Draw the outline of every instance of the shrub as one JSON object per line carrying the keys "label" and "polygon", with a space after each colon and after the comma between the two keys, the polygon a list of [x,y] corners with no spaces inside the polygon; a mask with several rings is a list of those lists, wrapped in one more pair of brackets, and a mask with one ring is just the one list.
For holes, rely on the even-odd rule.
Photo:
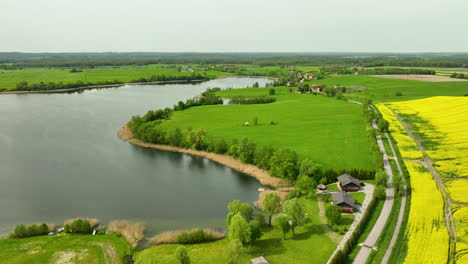
{"label": "shrub", "polygon": [[136,246],[138,242],[144,238],[144,226],[141,224],[133,223],[133,224],[127,221],[112,221],[109,223],[108,230],[110,231],[120,233],[132,246]]}
{"label": "shrub", "polygon": [[249,224],[250,231],[251,235],[251,239],[250,243],[252,244],[258,239],[262,236],[262,232],[260,227],[260,223],[256,221],[251,221]]}
{"label": "shrub", "polygon": [[40,225],[35,224],[28,226],[21,224],[16,226],[14,230],[10,235],[11,238],[22,238],[41,235],[45,235],[49,233],[48,225],[44,223]]}
{"label": "shrub", "polygon": [[257,212],[255,215],[255,221],[256,221],[261,225],[266,225],[267,223],[265,216],[262,212]]}
{"label": "shrub", "polygon": [[177,261],[181,264],[190,264],[190,258],[188,254],[187,250],[184,246],[180,246],[176,248],[175,253]]}
{"label": "shrub", "polygon": [[254,155],[254,164],[258,167],[266,170],[270,169],[270,161],[272,156],[274,152],[274,148],[270,145],[266,145],[256,148]]}
{"label": "shrub", "polygon": [[208,229],[194,229],[189,231],[180,231],[164,232],[154,237],[149,239],[149,243],[152,245],[165,244],[190,244],[206,242],[218,240],[224,238],[226,234]]}
{"label": "shrub", "polygon": [[375,191],[374,195],[376,199],[383,200],[386,198],[386,191],[385,193],[386,188],[382,186],[377,186],[375,190]]}
{"label": "shrub", "polygon": [[68,233],[73,233],[88,234],[92,232],[92,229],[90,223],[87,219],[76,219],[70,224],[66,224],[65,227],[66,227],[65,231]]}
{"label": "shrub", "polygon": [[403,96],[402,92],[399,92],[399,91],[395,93],[395,96]]}
{"label": "shrub", "polygon": [[269,90],[269,95],[275,95],[275,89],[271,88]]}
{"label": "shrub", "polygon": [[326,206],[325,214],[329,222],[329,224],[334,225],[339,224],[341,220],[341,209],[339,206],[330,204]]}
{"label": "shrub", "polygon": [[215,141],[214,152],[218,154],[224,154],[228,151],[228,147],[227,144],[224,139],[220,139]]}
{"label": "shrub", "polygon": [[275,151],[270,161],[270,171],[272,175],[281,178],[291,181],[293,181],[296,179],[298,172],[297,164],[298,162],[298,157],[296,152],[286,149],[280,149]]}

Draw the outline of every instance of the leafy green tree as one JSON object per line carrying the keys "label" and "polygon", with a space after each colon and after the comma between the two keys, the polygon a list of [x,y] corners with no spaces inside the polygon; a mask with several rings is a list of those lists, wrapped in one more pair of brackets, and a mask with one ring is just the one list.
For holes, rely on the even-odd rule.
{"label": "leafy green tree", "polygon": [[249,224],[250,231],[251,235],[251,239],[250,243],[252,244],[258,239],[262,236],[262,232],[261,230],[260,223],[256,221],[251,221]]}
{"label": "leafy green tree", "polygon": [[48,231],[48,226],[44,223],[40,225],[39,228],[39,234],[43,234],[41,235],[47,234],[49,230]]}
{"label": "leafy green tree", "polygon": [[11,237],[18,238],[22,238],[27,236],[27,229],[25,225],[21,224],[16,226],[14,231]]}
{"label": "leafy green tree", "polygon": [[275,89],[271,88],[269,90],[269,95],[275,95]]}
{"label": "leafy green tree", "polygon": [[261,226],[266,224],[267,223],[265,217],[265,215],[261,212],[257,212],[255,215],[255,221],[257,221],[260,225]]}
{"label": "leafy green tree", "polygon": [[224,139],[220,139],[215,142],[214,151],[215,153],[220,154],[225,154],[227,152],[228,148],[228,147]]}
{"label": "leafy green tree", "polygon": [[274,226],[279,229],[282,233],[283,235],[282,239],[285,240],[286,238],[286,233],[290,231],[291,226],[290,226],[288,218],[285,216],[279,216],[274,219]]}
{"label": "leafy green tree", "polygon": [[174,129],[169,131],[168,135],[167,133],[168,139],[169,140],[167,140],[170,145],[177,146],[182,146],[183,144],[183,136],[182,132],[180,128],[176,128]]}
{"label": "leafy green tree", "polygon": [[231,201],[228,205],[228,207],[227,207],[229,212],[231,212],[235,214],[240,211],[240,208],[242,204],[240,200],[235,200]]}
{"label": "leafy green tree", "polygon": [[228,154],[236,158],[240,157],[239,156],[239,141],[236,139],[235,138],[232,142],[232,143],[229,149]]}
{"label": "leafy green tree", "polygon": [[374,195],[375,197],[380,200],[384,200],[386,197],[386,191],[385,193],[386,188],[383,186],[378,186],[375,188]]}
{"label": "leafy green tree", "polygon": [[258,88],[259,87],[259,83],[257,82],[255,82],[252,87],[254,88]]}
{"label": "leafy green tree", "polygon": [[239,154],[238,158],[244,163],[252,164],[256,147],[255,143],[251,142],[248,138],[243,138],[240,143],[239,145],[238,152]]}
{"label": "leafy green tree", "polygon": [[238,264],[241,258],[244,253],[244,249],[242,244],[240,240],[236,239],[234,239],[230,241],[227,248],[226,249],[226,256],[228,260],[228,264]]}
{"label": "leafy green tree", "polygon": [[377,187],[378,186],[386,186],[387,182],[387,175],[385,171],[381,170],[382,171],[378,171],[375,175],[375,179]]}
{"label": "leafy green tree", "polygon": [[237,213],[237,214],[233,216],[230,222],[230,224],[228,228],[228,235],[230,239],[238,239],[243,245],[247,245],[250,243],[251,239],[251,233],[250,228],[248,223],[240,213]]}
{"label": "leafy green tree", "polygon": [[331,204],[327,205],[325,213],[330,225],[335,225],[340,223],[341,219],[341,209],[339,206]]}
{"label": "leafy green tree", "polygon": [[306,218],[305,217],[305,211],[303,206],[297,198],[296,198],[289,200],[285,201],[284,205],[283,206],[283,212],[288,216],[291,221],[291,228],[292,234],[294,237],[294,231],[296,227],[301,225],[304,224]]}
{"label": "leafy green tree", "polygon": [[206,148],[207,134],[205,130],[204,129],[200,129],[196,131],[189,134],[191,134],[189,137],[191,145],[191,148],[197,150],[203,150]]}
{"label": "leafy green tree", "polygon": [[380,119],[379,120],[377,124],[378,129],[380,132],[384,132],[388,131],[389,127],[389,122],[382,118]]}
{"label": "leafy green tree", "polygon": [[252,205],[248,203],[244,203],[240,206],[239,211],[246,221],[248,222],[252,220],[254,215],[254,209]]}
{"label": "leafy green tree", "polygon": [[266,194],[262,202],[261,206],[262,210],[266,212],[268,215],[268,222],[271,227],[271,220],[273,215],[277,213],[281,210],[281,200],[279,196],[275,193],[269,193],[267,194]]}
{"label": "leafy green tree", "polygon": [[307,159],[305,159],[300,162],[299,170],[299,174],[301,175],[305,175],[311,177],[318,177],[321,173],[321,169],[318,165]]}
{"label": "leafy green tree", "polygon": [[180,246],[176,248],[175,253],[177,261],[181,264],[190,264],[190,258],[188,254],[187,248],[183,246]]}
{"label": "leafy green tree", "polygon": [[395,174],[393,177],[392,183],[394,190],[395,188],[396,193],[400,193],[402,189],[403,184],[402,180],[402,176],[398,174]]}
{"label": "leafy green tree", "polygon": [[314,191],[317,185],[316,181],[310,177],[305,175],[300,175],[297,181],[296,180],[295,188],[302,190],[307,192]]}
{"label": "leafy green tree", "polygon": [[270,161],[273,154],[275,150],[274,149],[271,145],[263,145],[265,146],[257,147],[254,154],[254,164],[258,167],[266,170],[270,169]]}
{"label": "leafy green tree", "polygon": [[273,155],[270,162],[270,171],[272,175],[281,178],[291,181],[294,181],[296,178],[298,173],[297,166],[298,158],[297,153],[288,149],[278,149]]}

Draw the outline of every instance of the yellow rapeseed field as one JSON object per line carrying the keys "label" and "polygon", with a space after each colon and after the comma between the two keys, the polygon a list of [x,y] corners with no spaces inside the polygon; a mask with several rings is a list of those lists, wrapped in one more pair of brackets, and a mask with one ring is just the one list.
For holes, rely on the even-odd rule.
{"label": "yellow rapeseed field", "polygon": [[393,113],[389,108],[382,104],[377,104],[376,106],[381,113],[384,119],[389,122],[389,129],[393,138],[395,139],[399,148],[401,154],[403,158],[410,159],[419,159],[424,158],[422,154],[419,150],[416,144],[407,134],[407,132],[403,125],[401,124]]}
{"label": "yellow rapeseed field", "polygon": [[468,207],[464,207],[460,206],[459,208],[454,208],[455,212],[453,215],[457,231],[457,242],[456,247],[457,251],[456,256],[457,263],[468,263]]}
{"label": "yellow rapeseed field", "polygon": [[448,258],[449,236],[444,222],[443,209],[443,198],[432,178],[432,175],[421,165],[414,162],[404,161],[410,175],[411,185],[412,189],[410,211],[406,232],[406,236],[408,241],[408,251],[404,264],[428,264],[433,263],[435,264],[446,263]]}

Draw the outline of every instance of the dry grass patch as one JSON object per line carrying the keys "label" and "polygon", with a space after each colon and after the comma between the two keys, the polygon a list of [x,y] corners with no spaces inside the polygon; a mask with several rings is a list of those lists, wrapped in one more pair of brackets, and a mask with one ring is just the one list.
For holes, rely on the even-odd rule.
{"label": "dry grass patch", "polygon": [[136,246],[138,242],[144,239],[144,233],[145,229],[143,224],[137,223],[130,223],[129,221],[119,220],[117,221],[112,221],[109,223],[108,230],[113,232],[117,232],[121,234],[132,246]]}
{"label": "dry grass patch", "polygon": [[[198,230],[199,229],[194,229],[187,231],[185,230],[164,232],[155,236],[155,237],[149,239],[149,243],[152,245],[165,244],[176,244],[178,243],[177,238],[178,238],[184,233],[191,233]],[[225,237],[224,233],[209,229],[202,229],[207,239],[205,242],[209,241],[213,241],[221,239]]]}

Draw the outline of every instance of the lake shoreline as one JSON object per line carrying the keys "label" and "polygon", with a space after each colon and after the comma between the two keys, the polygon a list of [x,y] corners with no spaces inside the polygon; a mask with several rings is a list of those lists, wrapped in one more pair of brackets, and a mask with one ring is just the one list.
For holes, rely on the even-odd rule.
{"label": "lake shoreline", "polygon": [[250,164],[245,164],[238,160],[228,155],[218,154],[190,149],[181,148],[168,145],[162,145],[143,142],[133,138],[133,135],[126,123],[117,131],[117,136],[122,140],[134,145],[161,150],[189,154],[195,156],[206,158],[251,176],[255,178],[263,185],[274,187],[276,189],[292,187],[291,185],[283,181],[282,179],[271,176],[267,171]]}
{"label": "lake shoreline", "polygon": [[160,81],[148,82],[126,83],[109,84],[103,85],[99,85],[85,86],[73,88],[60,89],[52,90],[41,90],[33,91],[35,90],[27,91],[8,91],[0,92],[0,95],[5,94],[23,94],[46,93],[60,93],[91,89],[121,87],[127,85],[134,85],[157,84],[168,84],[175,83],[173,84],[182,83],[182,84],[189,83],[198,83],[208,81],[208,79],[198,79],[196,80],[178,80]]}
{"label": "lake shoreline", "polygon": [[[105,88],[116,88],[121,87],[127,85],[140,85],[163,84],[176,84],[199,83],[211,80],[209,79],[198,79],[196,80],[179,80],[157,81],[150,82],[122,83],[99,85],[83,86],[74,88],[70,88],[50,90],[43,90],[11,91],[13,90],[8,91],[4,91],[0,92],[0,95],[9,94],[21,94],[50,93],[61,93],[72,92],[82,90],[94,89]],[[213,80],[219,79],[234,78],[263,78],[275,80],[278,80],[278,78],[266,76],[222,76]]]}

